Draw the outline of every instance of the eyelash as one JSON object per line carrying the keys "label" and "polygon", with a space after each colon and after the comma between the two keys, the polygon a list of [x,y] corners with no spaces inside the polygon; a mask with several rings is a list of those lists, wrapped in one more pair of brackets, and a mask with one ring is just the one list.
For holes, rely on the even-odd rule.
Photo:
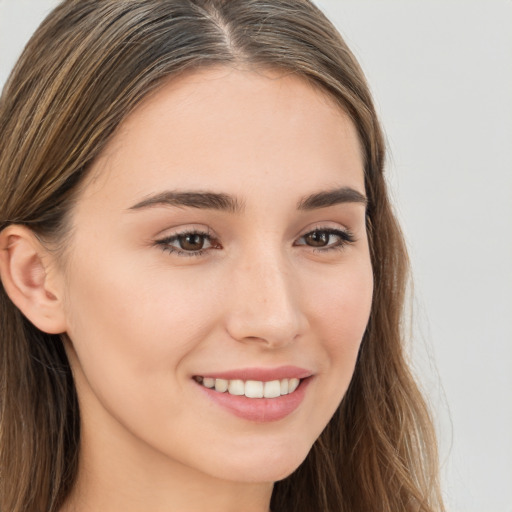
{"label": "eyelash", "polygon": [[190,230],[177,233],[163,239],[155,241],[156,243],[163,251],[187,257],[200,256],[212,248],[219,248],[214,246],[219,244],[212,243],[212,247],[195,251],[188,251],[174,247],[170,245],[173,242],[179,241],[180,237],[190,236],[196,235],[210,240],[214,240],[213,236],[208,232],[197,230]]}
{"label": "eyelash", "polygon": [[326,228],[318,227],[306,233],[299,238],[305,238],[305,237],[314,233],[321,233],[325,234],[339,237],[339,241],[335,244],[324,247],[320,247],[308,246],[305,244],[299,244],[311,247],[314,252],[318,252],[323,253],[330,251],[337,250],[339,251],[345,249],[347,245],[354,243],[356,239],[352,232],[348,230],[344,230],[332,228]]}
{"label": "eyelash", "polygon": [[[190,230],[181,232],[157,241],[154,243],[158,246],[165,252],[175,254],[181,257],[197,257],[201,256],[212,248],[217,250],[220,246],[209,232],[197,230]],[[314,252],[324,253],[335,250],[343,250],[346,246],[355,242],[356,240],[352,232],[345,230],[330,228],[316,228],[299,237],[302,239],[314,233],[323,233],[331,236],[338,236],[340,240],[338,243],[324,247],[316,247],[305,244],[299,244],[307,247],[311,247]],[[194,235],[202,237],[210,241],[211,247],[194,251],[188,251],[174,247],[170,244],[174,242],[178,242],[181,237],[189,236]]]}

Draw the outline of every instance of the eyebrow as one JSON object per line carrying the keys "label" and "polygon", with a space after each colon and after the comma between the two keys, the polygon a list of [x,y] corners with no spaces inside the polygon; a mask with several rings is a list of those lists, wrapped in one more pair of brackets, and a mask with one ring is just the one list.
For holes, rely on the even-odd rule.
{"label": "eyebrow", "polygon": [[[166,191],[146,198],[130,207],[129,210],[138,210],[162,206],[186,207],[202,209],[207,209],[225,211],[238,214],[243,212],[245,206],[243,201],[233,196],[224,193],[208,192],[186,191]],[[325,208],[339,204],[348,203],[359,203],[367,206],[367,198],[355,189],[348,187],[342,187],[334,189],[315,193],[304,197],[299,200],[297,204],[297,209],[303,211],[309,211],[317,209]]]}
{"label": "eyebrow", "polygon": [[366,207],[368,201],[365,195],[350,187],[344,187],[326,191],[322,191],[302,198],[297,205],[297,209],[306,211],[323,208],[345,203],[358,203],[362,204]]}
{"label": "eyebrow", "polygon": [[151,196],[130,207],[130,210],[137,210],[155,207],[156,206],[167,206],[186,207],[227,211],[234,213],[241,213],[245,207],[241,201],[234,197],[224,193],[185,191],[166,191],[161,193]]}

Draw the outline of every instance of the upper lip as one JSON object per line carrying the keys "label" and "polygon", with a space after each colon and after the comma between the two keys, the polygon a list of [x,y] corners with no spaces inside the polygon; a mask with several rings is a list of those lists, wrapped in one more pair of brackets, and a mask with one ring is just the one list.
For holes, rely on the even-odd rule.
{"label": "upper lip", "polygon": [[253,380],[266,382],[276,380],[282,380],[288,378],[294,378],[303,379],[311,376],[314,373],[309,370],[300,367],[289,365],[274,368],[254,367],[235,369],[226,371],[201,374],[197,376],[208,378],[213,378],[229,380]]}

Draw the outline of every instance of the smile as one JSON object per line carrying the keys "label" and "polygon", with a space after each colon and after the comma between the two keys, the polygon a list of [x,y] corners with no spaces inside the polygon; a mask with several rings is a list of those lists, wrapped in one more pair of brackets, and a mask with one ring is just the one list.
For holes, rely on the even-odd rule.
{"label": "smile", "polygon": [[294,412],[304,400],[307,390],[314,378],[314,372],[307,369],[288,365],[272,368],[255,367],[234,369],[207,374],[193,376],[192,381],[208,400],[240,418],[254,422],[270,422],[282,420]]}
{"label": "smile", "polygon": [[279,380],[265,381],[232,379],[232,380],[218,378],[195,376],[194,380],[205,387],[214,390],[219,393],[226,393],[236,396],[244,396],[248,398],[275,398],[293,393],[300,384],[300,379],[296,378],[287,378]]}

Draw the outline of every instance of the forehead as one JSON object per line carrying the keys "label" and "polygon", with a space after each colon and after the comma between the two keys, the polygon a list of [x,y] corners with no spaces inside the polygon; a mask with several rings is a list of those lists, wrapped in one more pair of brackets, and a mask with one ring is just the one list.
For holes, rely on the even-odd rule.
{"label": "forehead", "polygon": [[300,183],[309,188],[344,185],[358,186],[364,194],[363,168],[360,145],[355,127],[348,116],[332,97],[306,80],[288,72],[268,70],[251,70],[217,67],[192,72],[173,78],[148,97],[126,118],[93,167],[88,189],[110,188],[131,185],[127,193],[134,202],[145,194],[154,193],[154,188],[215,188],[248,195],[252,185],[259,187],[264,180],[270,190],[273,186],[282,187],[283,182]]}

